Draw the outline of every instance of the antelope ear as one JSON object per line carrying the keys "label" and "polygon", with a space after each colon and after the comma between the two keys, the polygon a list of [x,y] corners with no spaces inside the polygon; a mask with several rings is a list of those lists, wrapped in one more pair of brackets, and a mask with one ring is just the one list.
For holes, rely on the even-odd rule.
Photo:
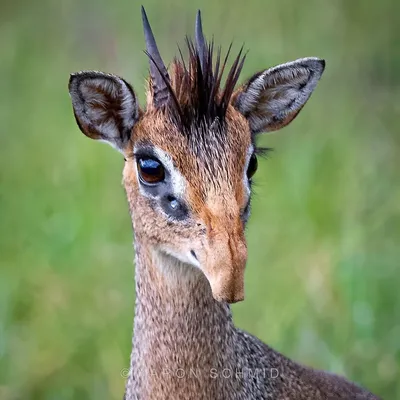
{"label": "antelope ear", "polygon": [[123,79],[113,75],[92,71],[84,71],[71,75],[69,83],[69,91],[72,101],[73,109],[78,126],[85,135],[93,139],[105,141],[120,151],[124,149],[130,139],[133,127],[139,116],[138,104],[132,87]]}
{"label": "antelope ear", "polygon": [[325,61],[317,58],[304,58],[268,69],[253,76],[248,82],[238,89],[233,98],[235,108],[239,110],[248,120],[253,133],[266,132],[277,130],[282,128],[288,124],[295,118],[309,98],[322,74],[325,67]]}

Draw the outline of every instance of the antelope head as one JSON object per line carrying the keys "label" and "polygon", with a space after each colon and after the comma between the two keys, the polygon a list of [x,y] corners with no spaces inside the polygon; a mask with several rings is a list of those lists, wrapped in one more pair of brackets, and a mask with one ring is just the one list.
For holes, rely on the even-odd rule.
{"label": "antelope head", "polygon": [[244,229],[249,216],[252,179],[257,169],[257,148],[255,142],[257,134],[277,130],[289,124],[297,115],[309,98],[324,70],[325,62],[317,58],[304,58],[258,72],[235,90],[245,58],[240,51],[227,72],[226,82],[222,84],[222,73],[226,70],[227,56],[222,59],[220,48],[214,56],[213,42],[208,43],[203,36],[200,11],[197,16],[194,43],[187,38],[188,62],[182,57],[175,59],[169,72],[161,58],[145,12],[142,7],[142,12],[147,53],[150,64],[150,76],[148,84],[146,109],[140,109],[134,90],[125,80],[114,75],[91,71],[79,72],[70,76],[69,89],[77,123],[82,132],[90,138],[108,142],[125,156],[123,179],[130,207],[136,240],[151,247],[152,251],[169,255],[184,263],[187,268],[199,268],[209,282],[214,298],[219,301],[236,302],[244,299],[244,274],[247,257]]}

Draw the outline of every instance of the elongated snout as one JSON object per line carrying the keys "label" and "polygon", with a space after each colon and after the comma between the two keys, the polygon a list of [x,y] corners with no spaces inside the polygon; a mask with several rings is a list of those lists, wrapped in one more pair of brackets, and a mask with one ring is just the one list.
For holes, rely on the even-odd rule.
{"label": "elongated snout", "polygon": [[203,249],[200,263],[202,270],[210,284],[213,296],[218,301],[225,301],[229,303],[235,303],[244,299],[244,274],[247,258],[247,248],[242,227],[239,229],[230,229],[228,225],[224,230],[211,233],[208,238],[208,244]]}

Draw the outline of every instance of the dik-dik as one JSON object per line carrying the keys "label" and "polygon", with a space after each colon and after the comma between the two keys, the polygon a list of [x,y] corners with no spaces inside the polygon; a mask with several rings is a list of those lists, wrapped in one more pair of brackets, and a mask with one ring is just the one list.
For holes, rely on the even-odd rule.
{"label": "dik-dik", "polygon": [[[259,133],[278,130],[291,122],[308,100],[324,70],[325,61],[311,56],[261,71],[235,89],[245,58],[240,51],[228,71],[226,58],[219,49],[215,55],[213,42],[206,42],[202,32],[200,12],[197,16],[195,41],[187,40],[188,61],[182,55],[173,61],[169,72],[162,61],[146,15],[142,9],[146,45],[150,66],[146,108],[140,108],[134,90],[125,80],[114,75],[91,71],[80,72],[71,75],[69,86],[75,117],[81,131],[90,138],[108,142],[120,152],[125,160],[123,178],[135,235],[136,271],[136,301],[130,370],[125,393],[125,400],[180,399],[229,400],[250,399],[378,399],[374,395],[341,377],[309,368],[293,362],[257,339],[234,326],[229,304],[244,300],[244,274],[247,256],[244,228],[249,217],[252,179],[257,169],[257,153],[256,138]],[[227,74],[224,85],[221,76],[225,70]]]}

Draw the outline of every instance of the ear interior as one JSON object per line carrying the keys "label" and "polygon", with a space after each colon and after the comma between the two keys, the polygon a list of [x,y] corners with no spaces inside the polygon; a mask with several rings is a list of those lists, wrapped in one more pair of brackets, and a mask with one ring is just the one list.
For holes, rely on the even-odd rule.
{"label": "ear interior", "polygon": [[266,131],[272,131],[280,129],[290,123],[298,114],[311,95],[324,70],[325,65],[325,61],[317,58],[304,58],[275,67],[264,71],[253,76],[238,92],[234,106],[248,119],[251,129],[255,133]]}
{"label": "ear interior", "polygon": [[124,80],[114,75],[91,71],[84,71],[76,74],[72,74],[69,83],[69,89],[75,116],[77,123],[83,133],[92,139],[103,140],[109,143],[120,150],[123,149],[129,140],[134,125],[138,118],[139,111],[137,101],[132,87]]}

